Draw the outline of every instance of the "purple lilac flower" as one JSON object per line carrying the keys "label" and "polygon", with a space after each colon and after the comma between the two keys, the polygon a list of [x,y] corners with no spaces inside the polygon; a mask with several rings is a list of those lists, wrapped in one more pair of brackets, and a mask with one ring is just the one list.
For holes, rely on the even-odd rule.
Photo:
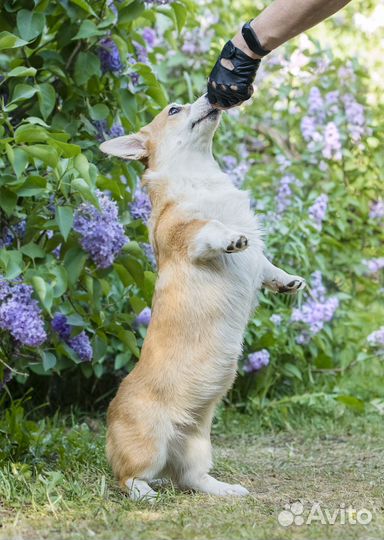
{"label": "purple lilac flower", "polygon": [[311,142],[309,141],[315,140],[317,134],[317,124],[314,117],[310,116],[304,116],[301,121],[301,130],[303,137],[306,142]]}
{"label": "purple lilac flower", "polygon": [[140,245],[144,252],[146,257],[150,263],[153,269],[156,270],[157,268],[157,263],[155,255],[152,247],[150,243],[141,243]]}
{"label": "purple lilac flower", "polygon": [[339,91],[335,90],[337,91],[332,91],[327,93],[325,97],[326,99],[326,105],[329,106],[337,104],[339,99]]}
{"label": "purple lilac flower", "polygon": [[274,314],[270,317],[270,321],[277,326],[279,326],[281,324],[282,320],[282,316],[278,314]]}
{"label": "purple lilac flower", "polygon": [[91,257],[98,268],[106,268],[112,265],[116,257],[128,240],[124,233],[123,227],[119,222],[117,204],[113,201],[105,194],[98,190],[96,192],[100,206],[100,211],[91,204],[87,202],[81,204],[75,213],[74,220],[74,230],[80,234],[80,242],[82,247]]}
{"label": "purple lilac flower", "polygon": [[365,116],[364,107],[355,100],[354,96],[350,94],[343,95],[343,100],[347,121],[347,125],[352,141],[356,143],[360,141],[366,130],[365,125]]}
{"label": "purple lilac flower", "polygon": [[136,54],[138,62],[146,64],[148,63],[148,52],[146,48],[142,45],[139,43],[135,41],[133,41],[133,43],[135,47]]}
{"label": "purple lilac flower", "polygon": [[56,313],[51,324],[53,329],[65,343],[69,345],[79,357],[81,361],[86,362],[91,361],[93,356],[93,350],[89,338],[85,332],[83,331],[75,337],[71,338],[71,329],[66,316],[60,313]]}
{"label": "purple lilac flower", "polygon": [[123,126],[118,122],[114,124],[109,131],[109,137],[112,138],[123,136],[125,133]]}
{"label": "purple lilac flower", "polygon": [[345,84],[349,84],[355,81],[355,74],[353,70],[352,64],[348,64],[350,65],[343,66],[339,68],[338,73],[338,77],[339,81],[345,83]]}
{"label": "purple lilac flower", "polygon": [[189,56],[195,55],[199,53],[203,53],[208,52],[213,34],[212,30],[208,30],[207,28],[202,25],[191,30],[187,31],[183,33],[184,42],[181,50],[185,54]]}
{"label": "purple lilac flower", "polygon": [[11,381],[13,377],[13,373],[11,369],[5,367],[2,380],[0,380],[0,391],[2,391],[5,386]]}
{"label": "purple lilac flower", "polygon": [[266,349],[262,349],[262,350],[252,353],[248,355],[247,362],[244,366],[244,371],[247,373],[255,372],[260,370],[262,368],[269,365],[270,359],[270,354]]}
{"label": "purple lilac flower", "polygon": [[52,321],[51,325],[54,330],[60,337],[63,341],[68,341],[70,337],[71,331],[70,325],[68,324],[67,317],[64,315],[60,313],[56,313]]}
{"label": "purple lilac flower", "polygon": [[367,341],[370,346],[379,348],[380,352],[384,354],[384,325],[377,330],[372,333],[367,337]]}
{"label": "purple lilac flower", "polygon": [[308,213],[309,217],[313,220],[315,226],[318,231],[321,231],[323,222],[327,211],[328,203],[328,197],[326,194],[322,194],[316,199],[313,205],[309,208]]}
{"label": "purple lilac flower", "polygon": [[38,347],[45,341],[47,336],[44,327],[44,322],[41,315],[41,310],[37,301],[32,298],[33,288],[20,282],[12,285],[0,275],[0,328],[4,330],[9,331],[16,340],[23,345],[34,347]]}
{"label": "purple lilac flower", "polygon": [[106,120],[97,120],[99,121],[94,121],[93,124],[96,129],[97,133],[96,138],[98,141],[103,142],[105,139],[106,134],[108,134],[108,128]]}
{"label": "purple lilac flower", "polygon": [[324,147],[322,152],[323,156],[327,159],[341,160],[342,156],[341,150],[342,148],[339,131],[335,123],[333,122],[328,122],[325,127],[324,134]]}
{"label": "purple lilac flower", "polygon": [[99,56],[101,64],[102,72],[105,73],[108,71],[113,72],[120,72],[123,66],[121,61],[120,54],[119,50],[116,44],[110,37],[106,37],[101,40],[99,44]]}
{"label": "purple lilac flower", "polygon": [[147,307],[145,307],[136,318],[134,322],[136,326],[148,326],[150,322],[151,318],[151,308]]}
{"label": "purple lilac flower", "polygon": [[370,209],[369,217],[372,219],[377,219],[379,220],[384,218],[384,201],[382,200],[377,200],[371,204]]}
{"label": "purple lilac flower", "polygon": [[[236,187],[240,187],[243,182],[246,175],[249,169],[249,166],[247,162],[238,163],[236,158],[231,155],[227,155],[222,158],[224,165],[224,170],[229,176],[232,182]],[[245,160],[248,155],[248,151],[243,149],[243,157]]]}
{"label": "purple lilac flower", "polygon": [[276,160],[279,166],[279,170],[280,172],[284,172],[285,170],[291,166],[292,162],[286,156],[282,154],[278,154],[276,157]]}
{"label": "purple lilac flower", "polygon": [[384,257],[379,257],[381,258],[375,258],[367,260],[362,261],[364,265],[365,265],[367,269],[369,274],[373,274],[378,272],[382,269],[384,268]]}
{"label": "purple lilac flower", "polygon": [[26,220],[24,219],[13,225],[4,227],[2,232],[2,236],[0,238],[0,248],[10,247],[17,239],[23,239],[25,235],[26,229]]}
{"label": "purple lilac flower", "polygon": [[96,137],[98,141],[103,141],[107,138],[113,138],[125,135],[124,129],[120,122],[118,121],[112,125],[112,126],[109,130],[106,119],[100,121],[94,121],[93,124],[97,131]]}
{"label": "purple lilac flower", "polygon": [[326,289],[323,283],[321,271],[315,271],[311,276],[311,286],[312,294],[315,298],[317,300],[320,302],[324,302],[325,301]]}
{"label": "purple lilac flower", "polygon": [[315,86],[311,88],[309,95],[308,102],[308,109],[310,114],[322,118],[324,117],[324,101],[320,92],[319,88]]}
{"label": "purple lilac flower", "polygon": [[130,204],[130,212],[133,219],[138,219],[142,220],[146,225],[151,215],[152,206],[149,197],[146,192],[145,192],[139,187],[137,187],[134,196],[133,200]]}
{"label": "purple lilac flower", "polygon": [[[313,298],[308,299],[301,307],[293,310],[291,317],[291,321],[296,322],[301,322],[308,326],[308,330],[311,336],[316,334],[321,331],[325,323],[331,321],[335,312],[339,305],[339,301],[337,297],[325,298],[325,290],[322,281],[322,277],[320,272],[316,272],[312,277],[313,287],[312,292]],[[302,338],[306,338],[303,332],[298,338],[303,343]]]}
{"label": "purple lilac flower", "polygon": [[152,49],[156,45],[157,39],[157,35],[154,29],[149,27],[145,27],[142,31],[142,36],[148,47]]}
{"label": "purple lilac flower", "polygon": [[278,191],[276,198],[277,208],[277,213],[280,214],[284,212],[291,204],[291,198],[293,193],[291,188],[291,184],[299,185],[298,179],[292,174],[285,174],[281,179],[279,184]]}
{"label": "purple lilac flower", "polygon": [[93,355],[93,350],[89,338],[83,330],[82,332],[68,341],[68,344],[74,351],[77,354],[81,361],[86,362],[91,362]]}

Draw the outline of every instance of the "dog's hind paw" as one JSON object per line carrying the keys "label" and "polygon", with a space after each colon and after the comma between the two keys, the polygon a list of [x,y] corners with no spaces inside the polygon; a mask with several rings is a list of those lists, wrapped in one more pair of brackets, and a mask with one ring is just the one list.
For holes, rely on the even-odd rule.
{"label": "dog's hind paw", "polygon": [[236,235],[230,241],[225,250],[226,253],[234,253],[239,252],[244,250],[248,247],[249,243],[247,237],[243,235]]}

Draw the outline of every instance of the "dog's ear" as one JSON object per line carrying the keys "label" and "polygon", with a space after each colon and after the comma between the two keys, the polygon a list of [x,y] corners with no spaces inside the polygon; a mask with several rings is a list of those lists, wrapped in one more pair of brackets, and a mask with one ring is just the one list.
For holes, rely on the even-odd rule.
{"label": "dog's ear", "polygon": [[101,151],[107,154],[116,156],[130,160],[142,160],[148,158],[148,146],[146,137],[140,132],[133,134],[119,137],[105,141],[99,147]]}

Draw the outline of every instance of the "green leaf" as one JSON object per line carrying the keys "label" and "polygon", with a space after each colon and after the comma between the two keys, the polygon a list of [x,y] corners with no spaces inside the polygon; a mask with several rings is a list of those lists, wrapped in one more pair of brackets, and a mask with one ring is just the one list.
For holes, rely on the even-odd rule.
{"label": "green leaf", "polygon": [[101,76],[100,61],[97,56],[90,52],[80,52],[76,59],[74,70],[74,77],[76,84],[80,85],[84,85],[88,82],[90,78],[94,76],[99,77]]}
{"label": "green leaf", "polygon": [[40,176],[29,176],[25,182],[23,183],[21,187],[17,189],[17,195],[24,197],[34,196],[42,194],[46,191],[47,187],[47,180]]}
{"label": "green leaf", "polygon": [[285,363],[283,366],[283,370],[287,375],[292,376],[300,380],[302,380],[302,375],[298,367],[291,363]]}
{"label": "green leaf", "polygon": [[126,352],[120,353],[115,357],[114,367],[115,371],[120,369],[128,364],[132,356],[131,352],[129,351],[124,351]]}
{"label": "green leaf", "polygon": [[99,202],[97,198],[90,188],[86,181],[82,178],[76,178],[78,179],[74,179],[71,183],[71,187],[72,191],[77,191],[81,194],[84,199],[90,202],[96,206],[97,207],[99,207]]}
{"label": "green leaf", "polygon": [[74,285],[77,281],[83,269],[87,256],[79,247],[74,247],[67,251],[64,257],[64,266],[67,271],[68,275],[68,281],[70,285]]}
{"label": "green leaf", "polygon": [[364,412],[365,408],[365,405],[363,401],[353,396],[347,395],[341,395],[336,398],[336,400],[342,403],[348,407],[349,408],[358,412]]}
{"label": "green leaf", "polygon": [[38,245],[32,242],[21,247],[21,252],[29,257],[33,259],[38,258],[44,258],[46,254],[44,250]]}
{"label": "green leaf", "polygon": [[145,9],[144,2],[140,0],[136,0],[131,3],[123,9],[119,10],[119,17],[118,21],[119,25],[124,24],[131,22],[137,18],[142,14]]}
{"label": "green leaf", "polygon": [[83,154],[79,154],[74,160],[74,165],[77,170],[80,174],[80,176],[84,179],[89,183],[90,182],[89,167],[89,163],[85,155]]}
{"label": "green leaf", "polygon": [[176,21],[177,23],[177,28],[179,33],[179,35],[182,30],[185,24],[187,17],[187,10],[185,5],[181,3],[177,2],[172,2],[171,6],[175,14]]}
{"label": "green leaf", "polygon": [[12,103],[14,102],[21,101],[29,99],[35,95],[37,91],[37,88],[35,88],[29,85],[25,84],[18,84],[15,88],[12,95]]}
{"label": "green leaf", "polygon": [[67,317],[68,324],[72,326],[76,326],[85,327],[86,324],[84,320],[80,315],[76,314],[72,314]]}
{"label": "green leaf", "polygon": [[43,117],[45,121],[46,120],[54,108],[56,100],[56,94],[55,90],[51,84],[47,83],[43,83],[38,86],[39,94],[38,92],[39,107]]}
{"label": "green leaf", "polygon": [[14,136],[16,144],[18,144],[26,142],[30,143],[39,142],[44,142],[48,140],[49,136],[48,132],[43,128],[45,127],[38,126],[31,124],[24,124],[16,129]]}
{"label": "green leaf", "polygon": [[169,101],[164,89],[160,84],[157,79],[150,66],[138,62],[135,66],[135,70],[141,75],[147,87],[147,94],[153,98],[161,107],[165,107]]}
{"label": "green leaf", "polygon": [[90,5],[84,0],[69,0],[74,4],[75,4],[88,13],[94,16],[95,17],[97,17],[97,15]]}
{"label": "green leaf", "polygon": [[42,161],[51,167],[55,168],[58,162],[58,155],[56,150],[52,147],[45,145],[41,145],[35,144],[37,145],[25,146],[22,147],[25,152],[32,157],[38,159]]}
{"label": "green leaf", "polygon": [[44,351],[40,354],[42,355],[43,365],[44,371],[46,372],[50,370],[54,367],[55,367],[57,360],[56,356],[52,353],[50,352]]}
{"label": "green leaf", "polygon": [[68,277],[66,269],[62,266],[56,266],[49,272],[54,275],[53,286],[53,294],[54,298],[58,298],[67,290],[68,282]]}
{"label": "green leaf", "polygon": [[131,297],[130,298],[130,302],[133,309],[136,314],[136,315],[140,314],[142,310],[146,307],[147,307],[147,303],[142,299],[138,297],[133,296]]}
{"label": "green leaf", "polygon": [[30,41],[34,39],[41,34],[44,28],[45,22],[45,16],[41,13],[34,11],[29,11],[24,9],[20,9],[17,14],[17,25],[18,31],[21,37],[26,40]]}
{"label": "green leaf", "polygon": [[22,66],[18,66],[10,71],[7,75],[6,77],[8,78],[15,77],[24,77],[35,76],[37,70],[35,68],[31,67]]}
{"label": "green leaf", "polygon": [[67,206],[56,206],[56,221],[59,227],[61,233],[65,241],[67,240],[70,231],[73,225],[73,211],[71,207]]}
{"label": "green leaf", "polygon": [[23,173],[28,162],[28,156],[25,151],[20,148],[14,148],[14,159],[12,165],[14,170],[17,177],[20,177],[22,173]]}
{"label": "green leaf", "polygon": [[2,31],[4,32],[0,32],[0,50],[14,48],[21,47],[27,44],[27,41],[21,39],[17,36],[6,31]]}
{"label": "green leaf", "polygon": [[49,138],[49,144],[57,149],[59,153],[62,157],[74,157],[80,154],[81,152],[81,147],[77,145],[73,144],[66,143],[52,138]]}
{"label": "green leaf", "polygon": [[90,37],[102,35],[106,34],[104,30],[99,30],[95,24],[92,21],[88,20],[84,20],[81,24],[79,30],[76,35],[71,39],[73,40],[82,39],[86,39]]}
{"label": "green leaf", "polygon": [[134,129],[136,128],[137,114],[137,104],[135,96],[127,89],[121,89],[119,93],[119,102],[125,116],[128,120]]}
{"label": "green leaf", "polygon": [[11,216],[16,206],[17,200],[17,195],[11,191],[3,187],[1,188],[0,189],[0,206],[7,216]]}
{"label": "green leaf", "polygon": [[22,253],[18,250],[0,250],[0,262],[3,264],[5,277],[8,279],[13,279],[20,275],[22,271],[23,267]]}
{"label": "green leaf", "polygon": [[131,352],[138,358],[140,354],[139,347],[138,349],[136,338],[133,332],[122,328],[117,332],[119,338],[124,344],[128,346]]}
{"label": "green leaf", "polygon": [[109,114],[109,108],[104,104],[97,104],[90,108],[90,115],[93,120],[102,120],[107,118]]}
{"label": "green leaf", "polygon": [[135,284],[135,280],[123,265],[116,263],[113,265],[121,281],[125,287]]}
{"label": "green leaf", "polygon": [[44,305],[45,301],[47,294],[47,289],[45,281],[42,277],[38,276],[34,275],[36,276],[33,276],[31,281],[34,288],[39,298]]}

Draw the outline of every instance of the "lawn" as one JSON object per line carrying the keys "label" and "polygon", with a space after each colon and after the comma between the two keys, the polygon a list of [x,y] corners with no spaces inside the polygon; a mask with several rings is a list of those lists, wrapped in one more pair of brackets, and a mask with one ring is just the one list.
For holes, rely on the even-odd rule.
{"label": "lawn", "polygon": [[[223,480],[242,483],[252,494],[244,499],[225,499],[196,494],[180,493],[169,484],[160,488],[159,499],[153,504],[132,502],[118,490],[104,457],[104,423],[101,419],[73,417],[65,420],[58,418],[45,422],[29,450],[29,456],[34,455],[33,464],[17,464],[5,466],[0,475],[0,497],[1,539],[81,539],[86,538],[109,539],[200,539],[341,538],[382,539],[384,534],[383,498],[382,494],[384,462],[383,443],[384,428],[380,416],[343,415],[340,419],[300,413],[280,430],[262,427],[257,418],[228,411],[221,415],[214,432],[215,461],[214,474]],[[278,516],[289,504],[303,503],[302,517],[307,521],[312,504],[320,503],[320,510],[325,517],[350,506],[357,511],[367,508],[373,515],[369,525],[342,523],[339,512],[334,526],[314,520],[309,524],[284,526],[279,525]],[[350,518],[356,520],[356,512]],[[297,504],[292,508],[301,510]]]}

